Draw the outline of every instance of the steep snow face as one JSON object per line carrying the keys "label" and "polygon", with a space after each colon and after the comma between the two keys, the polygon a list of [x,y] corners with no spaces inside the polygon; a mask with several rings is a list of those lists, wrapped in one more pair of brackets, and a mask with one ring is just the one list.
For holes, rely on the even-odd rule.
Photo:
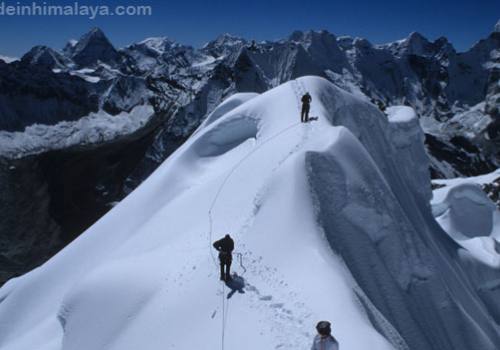
{"label": "steep snow face", "polygon": [[488,198],[483,189],[487,185],[494,182],[500,177],[500,173],[497,171],[487,175],[469,178],[459,178],[448,180],[436,180],[435,184],[439,186],[434,192],[434,197],[432,201],[432,207],[434,215],[443,228],[464,250],[463,254],[469,254],[474,258],[494,268],[500,268],[500,212],[494,203]]}
{"label": "steep snow face", "polygon": [[[135,191],[48,263],[26,275],[10,281],[0,289],[0,349],[84,350],[93,349],[215,349],[224,344],[227,349],[303,349],[310,346],[318,319],[331,319],[335,336],[345,349],[479,349],[493,350],[500,341],[499,333],[478,293],[466,279],[452,245],[432,217],[428,202],[431,196],[421,129],[409,110],[394,111],[390,121],[374,107],[341,90],[323,79],[306,77],[284,84],[259,96],[240,96],[228,101],[228,108],[203,126]],[[238,275],[226,286],[218,281],[218,262],[210,243],[228,232],[235,238],[237,253],[233,265]],[[307,90],[313,97],[312,114],[320,119],[306,124],[299,123],[300,96]],[[487,291],[484,297],[495,297]]]}

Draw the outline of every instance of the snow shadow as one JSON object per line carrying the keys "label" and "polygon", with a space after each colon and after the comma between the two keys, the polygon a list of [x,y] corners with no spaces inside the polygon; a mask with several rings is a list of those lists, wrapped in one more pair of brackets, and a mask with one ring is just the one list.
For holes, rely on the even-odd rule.
{"label": "snow shadow", "polygon": [[195,144],[195,152],[201,157],[212,157],[219,156],[235,148],[249,139],[254,139],[257,137],[258,129],[257,120],[251,117],[239,116],[241,117],[223,121],[208,131],[197,140]]}
{"label": "snow shadow", "polygon": [[227,294],[227,299],[230,299],[237,291],[240,295],[245,293],[244,289],[245,285],[245,281],[243,277],[239,276],[235,273],[234,273],[230,281],[226,281],[226,285],[231,291]]}

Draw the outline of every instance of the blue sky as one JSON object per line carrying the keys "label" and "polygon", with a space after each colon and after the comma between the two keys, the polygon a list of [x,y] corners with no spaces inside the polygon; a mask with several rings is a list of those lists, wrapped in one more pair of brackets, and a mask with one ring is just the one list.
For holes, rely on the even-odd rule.
{"label": "blue sky", "polygon": [[[79,5],[107,4],[113,8],[117,5],[152,5],[153,16],[139,17],[126,16],[100,17],[92,21],[86,17],[0,16],[0,54],[15,56],[20,56],[36,44],[44,44],[57,49],[63,47],[69,38],[77,38],[94,26],[101,27],[117,48],[151,36],[167,36],[182,43],[199,46],[225,32],[257,40],[268,39],[272,40],[285,37],[294,30],[326,29],[337,35],[347,35],[364,37],[374,43],[382,43],[406,37],[411,31],[418,31],[431,40],[445,35],[460,52],[470,47],[473,43],[489,34],[500,16],[500,0],[482,0],[465,2],[446,0],[435,1],[422,0],[418,1],[390,0],[383,2],[359,0],[303,0],[261,0],[233,1],[221,0],[175,0],[154,1],[148,0],[95,1],[78,0]],[[46,0],[46,4],[69,5],[74,1],[56,1]],[[29,4],[33,1],[3,1],[4,5]],[[38,1],[39,6],[45,1]]]}

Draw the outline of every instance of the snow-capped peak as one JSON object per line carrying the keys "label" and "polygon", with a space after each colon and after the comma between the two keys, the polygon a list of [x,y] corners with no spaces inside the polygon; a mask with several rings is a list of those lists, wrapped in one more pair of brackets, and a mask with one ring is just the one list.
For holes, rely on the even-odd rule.
{"label": "snow-capped peak", "polygon": [[494,32],[500,32],[500,19],[496,24],[494,28]]}
{"label": "snow-capped peak", "polygon": [[167,37],[164,36],[160,37],[149,37],[137,43],[139,44],[146,45],[150,47],[154,47],[158,48],[163,46],[167,44],[172,44],[175,42],[170,39]]}
{"label": "snow-capped peak", "polygon": [[244,46],[249,42],[242,38],[226,33],[219,36],[214,40],[207,43],[202,47],[201,51],[207,54],[211,55],[215,57],[227,56],[233,54],[237,52]]}
{"label": "snow-capped peak", "polygon": [[159,55],[164,54],[168,49],[177,46],[181,46],[172,40],[166,37],[152,37],[144,40],[134,45],[131,45],[136,47],[141,46],[146,48],[155,52]]}
{"label": "snow-capped peak", "polygon": [[4,61],[5,63],[9,63],[19,60],[18,58],[12,57],[1,55],[0,56],[0,60]]}
{"label": "snow-capped peak", "polygon": [[110,46],[111,44],[101,29],[96,26],[89,31],[81,36],[79,40],[70,40],[70,45],[74,48],[76,52],[83,50],[86,46],[95,42],[99,42],[100,41],[109,43]]}
{"label": "snow-capped peak", "polygon": [[237,45],[244,44],[248,41],[240,37],[238,37],[228,33],[225,33],[220,35],[213,41],[207,43],[203,46],[205,47],[209,46],[211,44],[224,45],[229,46],[233,46]]}

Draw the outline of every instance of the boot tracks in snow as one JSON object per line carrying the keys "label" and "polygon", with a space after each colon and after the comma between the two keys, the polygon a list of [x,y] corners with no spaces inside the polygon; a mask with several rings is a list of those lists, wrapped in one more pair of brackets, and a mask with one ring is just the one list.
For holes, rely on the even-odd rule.
{"label": "boot tracks in snow", "polygon": [[[239,167],[245,161],[258,150],[276,138],[302,124],[302,122],[297,122],[274,134],[252,150],[231,168],[222,182],[217,191],[208,211],[209,225],[209,248],[212,260],[216,268],[218,267],[212,248],[213,224],[213,211],[217,201],[225,186],[230,178]],[[222,284],[222,319],[221,342],[221,349],[224,350],[225,346],[225,332],[227,316],[229,308],[229,303],[226,303],[225,296],[225,282],[221,280]],[[299,113],[301,110],[301,93],[305,94],[305,89],[303,83],[297,79],[291,81],[292,88],[297,100]],[[241,253],[237,253],[240,259],[240,264],[246,273],[246,268],[243,266]]]}

